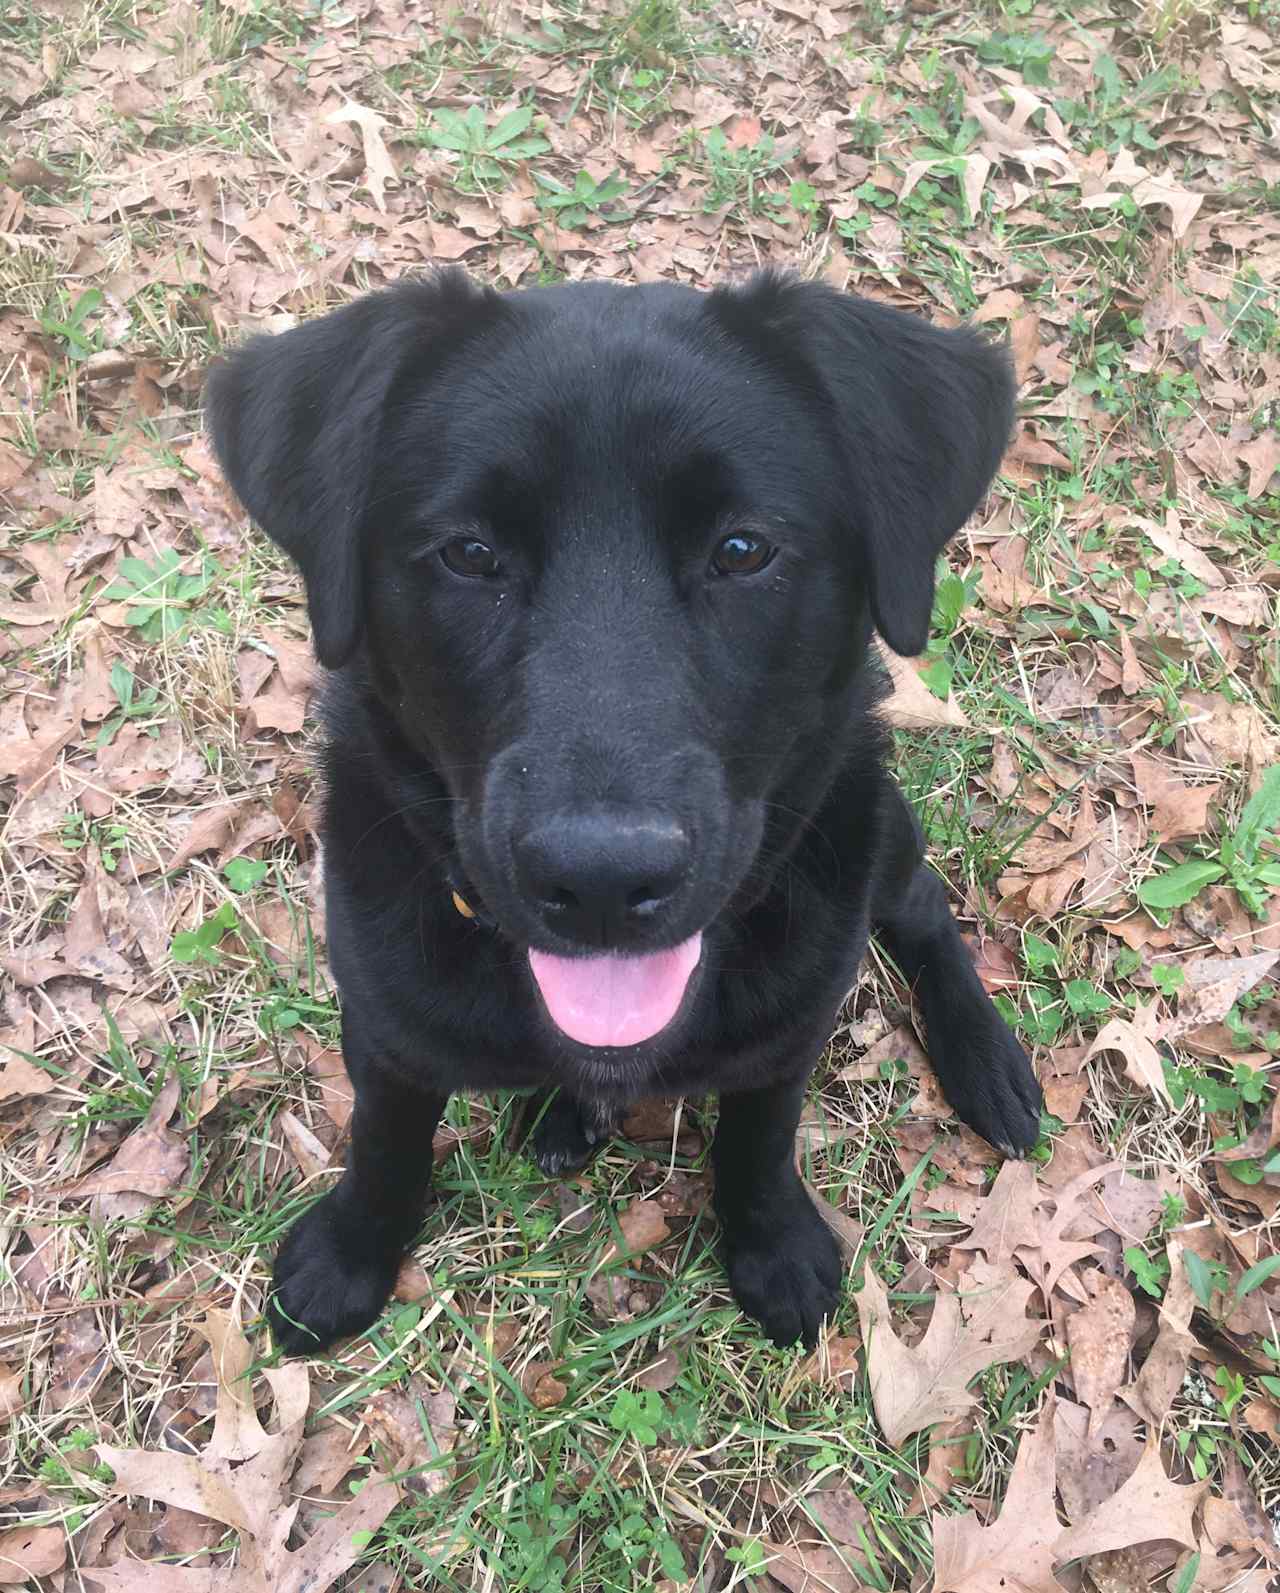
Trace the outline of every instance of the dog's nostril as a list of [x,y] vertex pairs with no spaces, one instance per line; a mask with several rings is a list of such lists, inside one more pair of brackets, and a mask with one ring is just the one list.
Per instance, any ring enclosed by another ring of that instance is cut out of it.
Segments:
[[637,916],[650,916],[662,905],[663,895],[651,885],[646,885],[627,893],[626,904],[629,912]]
[[547,905],[556,911],[566,911],[578,905],[578,898],[573,891],[562,888],[554,888],[546,899]]

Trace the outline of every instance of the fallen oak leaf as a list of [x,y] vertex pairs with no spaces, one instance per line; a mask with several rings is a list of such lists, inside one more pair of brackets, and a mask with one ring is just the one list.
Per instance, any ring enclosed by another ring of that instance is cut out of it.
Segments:
[[1148,1440],[1137,1469],[1116,1493],[1058,1537],[1053,1550],[1056,1563],[1166,1538],[1192,1549],[1197,1541],[1192,1519],[1210,1486],[1209,1479],[1193,1485],[1179,1485],[1170,1480],[1161,1461],[1158,1441],[1153,1434]]
[[1071,1372],[1079,1399],[1091,1409],[1088,1438],[1096,1439],[1126,1372],[1131,1339],[1136,1319],[1135,1303],[1123,1284],[1094,1268],[1085,1274],[1084,1283],[1091,1297],[1088,1303],[1070,1315],[1066,1324]]
[[1265,951],[1248,957],[1208,957],[1194,960],[1183,965],[1185,985],[1177,1016],[1162,1025],[1160,1038],[1172,1041],[1201,1026],[1219,1022],[1229,1013],[1239,999],[1271,972],[1280,956],[1276,951]]
[[1053,1575],[1054,1550],[1061,1533],[1054,1503],[1056,1473],[1053,1431],[1053,1399],[1046,1402],[1035,1428],[1022,1435],[1001,1511],[994,1521],[983,1527],[973,1512],[951,1517],[933,1516],[932,1521],[936,1593],[1061,1593],[1061,1586]]
[[382,136],[382,129],[387,125],[386,119],[373,109],[354,102],[349,102],[324,117],[325,125],[334,125],[344,122],[354,123],[359,129],[362,139],[364,162],[364,183],[379,211],[386,212],[385,189],[388,182],[396,183],[398,179],[395,167]]
[[109,1165],[77,1182],[67,1193],[76,1197],[93,1196],[92,1214],[98,1221],[120,1216],[136,1217],[179,1187],[188,1172],[192,1152],[186,1135],[168,1127],[168,1122],[177,1106],[181,1082],[177,1071],[171,1071],[142,1124],[121,1143]]
[[1079,1204],[1082,1195],[1111,1174],[1123,1170],[1121,1162],[1110,1162],[1084,1172],[1049,1197],[1055,1208],[1052,1217],[1042,1217],[1040,1205],[1036,1210],[1037,1235],[1034,1245],[1017,1245],[1015,1255],[1037,1282],[1047,1302],[1065,1271],[1076,1262],[1096,1253],[1102,1247],[1084,1240],[1071,1240],[1063,1237],[1065,1229],[1080,1217]]
[[258,1453],[267,1441],[267,1435],[258,1418],[250,1384],[244,1377],[253,1361],[252,1350],[234,1314],[210,1307],[198,1329],[209,1345],[217,1384],[217,1397],[214,1431],[205,1454],[229,1460],[245,1460]]
[[888,649],[878,644],[880,658],[893,684],[893,692],[880,709],[884,719],[889,725],[905,728],[966,727],[970,722],[953,698],[940,699],[931,692],[911,662],[890,653]]
[[[243,1379],[247,1347],[237,1320],[212,1312],[205,1325],[214,1353],[220,1410],[229,1413],[202,1456],[96,1445],[100,1459],[114,1471],[116,1488],[219,1521],[240,1533],[240,1563],[233,1569],[212,1571],[133,1561],[93,1569],[92,1578],[102,1593],[325,1593],[363,1554],[363,1538],[378,1528],[400,1498],[396,1486],[372,1474],[354,1500],[341,1506],[298,1550],[286,1548],[299,1508],[300,1496],[289,1499],[288,1479],[299,1456],[310,1395],[310,1380],[305,1364],[295,1362],[264,1372],[274,1395],[277,1431],[269,1433],[247,1412],[253,1396]],[[239,1464],[215,1451],[218,1447],[254,1451]]]
[[875,1414],[888,1443],[896,1448],[909,1435],[937,1422],[954,1418],[978,1402],[968,1391],[969,1382],[989,1366],[1023,1358],[1038,1341],[1045,1323],[1025,1316],[1025,1306],[1034,1286],[1007,1270],[976,1264],[966,1278],[976,1286],[963,1297],[953,1293],[938,1293],[925,1337],[911,1349],[894,1332],[886,1292],[868,1264],[863,1287],[856,1297]]
[[967,1238],[956,1242],[955,1249],[981,1249],[992,1266],[1000,1266],[1010,1261],[1019,1246],[1035,1246],[1040,1232],[1034,1215],[1039,1198],[1034,1170],[1028,1162],[1010,1160],[1004,1162]]
[[1097,1035],[1085,1055],[1085,1063],[1100,1052],[1109,1051],[1119,1054],[1124,1059],[1124,1072],[1131,1081],[1148,1089],[1167,1105],[1173,1105],[1165,1080],[1161,1058],[1154,1041],[1162,1035],[1155,1001],[1145,1004],[1136,1003],[1132,1019],[1112,1019]]
[[1159,1324],[1155,1341],[1134,1383],[1118,1391],[1137,1414],[1156,1426],[1164,1419],[1182,1385],[1195,1340],[1189,1330],[1194,1304],[1190,1276],[1182,1261],[1183,1246],[1175,1239],[1167,1242],[1166,1253],[1170,1269],[1168,1286],[1159,1308]]

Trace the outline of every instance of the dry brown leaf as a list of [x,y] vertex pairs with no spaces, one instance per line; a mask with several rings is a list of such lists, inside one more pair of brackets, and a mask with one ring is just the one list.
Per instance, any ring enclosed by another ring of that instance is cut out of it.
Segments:
[[1083,1281],[1091,1299],[1068,1318],[1066,1326],[1071,1372],[1078,1398],[1091,1409],[1088,1437],[1096,1438],[1125,1376],[1136,1316],[1133,1299],[1123,1284],[1094,1268],[1085,1271]]
[[1056,1400],[1055,1433],[1058,1485],[1064,1510],[1070,1522],[1079,1522],[1118,1491],[1138,1467],[1145,1446],[1138,1434],[1140,1423],[1129,1409],[1116,1405],[1093,1440],[1088,1435],[1090,1413],[1087,1408],[1061,1397]]
[[1061,1593],[1061,1586],[1053,1576],[1054,1548],[1061,1531],[1055,1509],[1055,1457],[1053,1431],[1053,1402],[1049,1399],[1042,1410],[1036,1427],[1022,1435],[999,1516],[984,1528],[972,1512],[957,1516],[932,1518],[936,1593]]
[[[43,1095],[57,1087],[55,1078],[17,1053],[18,1049],[34,1051],[34,1037],[31,1046],[18,1046],[15,1041],[5,1038],[0,1044],[10,1048],[10,1054],[7,1059],[0,1061],[0,1102],[14,1098]],[[11,1035],[16,1031],[10,1030],[5,1035]]]
[[312,1049],[307,1059],[307,1071],[317,1080],[320,1102],[326,1114],[339,1131],[347,1126],[354,1106],[354,1090],[347,1072],[341,1051],[333,1048]]
[[856,1061],[844,1067],[836,1076],[841,1080],[863,1080],[879,1078],[881,1068],[885,1063],[899,1061],[906,1062],[911,1077],[920,1077],[929,1067],[928,1058],[913,1030],[905,1026],[899,1026],[878,1040]]
[[1255,439],[1237,450],[1237,456],[1247,467],[1250,474],[1245,495],[1252,500],[1260,497],[1267,489],[1272,477],[1280,467],[1280,431],[1273,429],[1262,433]]
[[192,1156],[187,1135],[167,1125],[178,1103],[181,1081],[176,1069],[169,1074],[142,1124],[123,1141],[108,1166],[79,1181],[69,1192],[77,1197],[92,1196],[94,1218],[136,1217],[179,1187],[187,1174]]
[[397,182],[397,174],[382,135],[382,129],[387,125],[386,119],[373,109],[354,102],[348,102],[325,117],[325,124],[332,125],[347,121],[359,127],[363,146],[364,164],[364,182],[378,210],[386,212],[385,191],[387,184]]
[[217,1399],[214,1431],[206,1451],[207,1456],[228,1460],[245,1460],[258,1453],[267,1439],[256,1412],[251,1383],[244,1377],[255,1358],[235,1313],[210,1308],[198,1329],[209,1344],[217,1386]]
[[48,1404],[54,1411],[63,1410],[87,1401],[112,1362],[106,1340],[90,1311],[78,1311],[62,1322],[56,1330],[51,1346],[52,1376],[45,1395]]
[[940,700],[928,688],[911,662],[894,654],[886,647],[878,643],[879,653],[893,684],[893,693],[882,706],[881,713],[888,724],[904,728],[964,727],[970,723],[954,698]]
[[861,1584],[835,1551],[821,1546],[782,1545],[765,1538],[759,1543],[767,1558],[768,1572],[771,1579],[792,1593],[859,1593]]
[[1009,1160],[1004,1162],[989,1194],[986,1198],[967,1238],[957,1242],[956,1248],[982,1250],[989,1264],[999,1267],[1012,1260],[1018,1246],[1035,1246],[1040,1233],[1034,1212],[1040,1198],[1033,1167],[1027,1162]]
[[192,858],[207,850],[220,850],[232,834],[241,809],[239,804],[223,803],[211,808],[197,810],[185,838],[165,866],[168,873],[184,867]]
[[402,1480],[409,1491],[436,1496],[448,1491],[452,1475],[450,1467],[440,1465],[441,1457],[451,1454],[457,1441],[455,1396],[445,1390],[431,1391],[415,1376],[406,1383],[378,1394],[364,1406],[363,1418],[396,1474],[413,1473]]
[[1127,630],[1121,628],[1119,634],[1119,643],[1122,663],[1121,690],[1127,696],[1133,696],[1147,685],[1147,676],[1139,661],[1131,639]]
[[1183,965],[1185,987],[1176,1018],[1167,1021],[1161,1026],[1160,1037],[1171,1042],[1199,1027],[1221,1021],[1241,997],[1266,977],[1280,959],[1280,953],[1265,951],[1246,957],[1216,957],[1196,959]]
[[839,1385],[843,1377],[850,1382],[858,1372],[861,1343],[860,1337],[825,1333],[820,1338],[816,1349],[801,1363],[796,1376],[797,1382],[811,1382]]
[[1025,1317],[1025,1306],[1034,1286],[1007,1271],[976,1263],[966,1278],[966,1297],[939,1292],[925,1337],[910,1349],[894,1333],[886,1292],[868,1265],[857,1304],[863,1340],[867,1347],[869,1380],[877,1419],[890,1446],[900,1445],[906,1437],[936,1422],[952,1419],[976,1403],[967,1386],[986,1367],[1022,1358],[1037,1342],[1045,1323]]
[[563,1403],[568,1394],[568,1386],[556,1377],[552,1371],[548,1370],[542,1372],[533,1380],[529,1389],[529,1397],[537,1409],[543,1410],[553,1408]]
[[1193,1549],[1197,1541],[1191,1518],[1210,1487],[1208,1480],[1192,1485],[1174,1484],[1165,1473],[1157,1439],[1150,1437],[1138,1467],[1120,1489],[1077,1524],[1063,1532],[1053,1548],[1058,1562],[1166,1538]]
[[1163,1420],[1182,1385],[1195,1341],[1189,1331],[1194,1302],[1189,1276],[1182,1261],[1183,1245],[1171,1238],[1165,1248],[1170,1267],[1170,1281],[1159,1308],[1159,1325],[1155,1341],[1134,1383],[1120,1391],[1139,1415],[1156,1424]]
[[410,1303],[426,1298],[431,1292],[432,1283],[421,1264],[412,1256],[407,1256],[400,1264],[392,1295],[399,1301]]
[[1115,1052],[1123,1058],[1125,1075],[1134,1082],[1146,1088],[1167,1104],[1172,1105],[1165,1080],[1160,1055],[1154,1042],[1163,1034],[1155,1001],[1144,1005],[1136,1003],[1132,1019],[1114,1019],[1107,1023],[1095,1038],[1086,1054],[1086,1061],[1101,1052]]
[[618,1220],[623,1244],[611,1243],[601,1256],[598,1266],[605,1266],[624,1255],[636,1255],[652,1248],[667,1238],[670,1232],[662,1206],[657,1201],[638,1198],[631,1201]]
[[[93,1568],[93,1580],[107,1593],[162,1593],[199,1588],[215,1593],[322,1593],[343,1575],[363,1553],[358,1536],[376,1530],[399,1499],[395,1486],[372,1475],[354,1499],[342,1505],[294,1552],[286,1547],[300,1507],[288,1484],[302,1441],[310,1390],[306,1366],[296,1362],[266,1372],[276,1406],[275,1432],[267,1433],[249,1412],[253,1401],[241,1381],[246,1347],[237,1321],[212,1312],[205,1328],[224,1352],[215,1358],[221,1426],[203,1456],[98,1445],[98,1456],[114,1471],[116,1488],[216,1520],[240,1533],[239,1564],[210,1573],[187,1569],[176,1581],[174,1566],[130,1560]],[[215,1451],[220,1447],[249,1452],[238,1462]]]
[[21,1368],[15,1369],[0,1362],[0,1420],[7,1420],[23,1409],[26,1401],[22,1391],[24,1373]]
[[964,1469],[968,1442],[975,1431],[972,1418],[962,1418],[957,1420],[939,1424],[930,1430],[927,1466],[904,1512],[909,1517],[936,1506],[954,1486],[956,1478]]
[[[1081,1217],[1081,1202],[1093,1187],[1111,1174],[1121,1170],[1122,1163],[1110,1162],[1085,1170],[1067,1182],[1061,1189],[1047,1195],[1036,1209],[1037,1238],[1034,1246],[1018,1244],[1016,1257],[1037,1281],[1046,1300],[1050,1299],[1054,1290],[1066,1278],[1069,1267],[1100,1250],[1098,1244],[1064,1237],[1067,1228],[1077,1225]],[[1081,1287],[1077,1284],[1073,1292],[1076,1298],[1085,1299]],[[1050,1202],[1054,1208],[1052,1216],[1046,1214],[1045,1207]]]
[[292,1112],[285,1110],[279,1113],[277,1119],[292,1154],[305,1178],[310,1178],[327,1169],[330,1163],[330,1156],[328,1150],[312,1131]]
[[679,1376],[682,1368],[682,1359],[675,1349],[669,1348],[646,1365],[635,1377],[635,1386],[642,1389],[664,1392],[673,1387]]
[[52,1575],[65,1564],[68,1542],[67,1533],[59,1527],[35,1526],[16,1528],[0,1533],[0,1582],[18,1584],[33,1578]]

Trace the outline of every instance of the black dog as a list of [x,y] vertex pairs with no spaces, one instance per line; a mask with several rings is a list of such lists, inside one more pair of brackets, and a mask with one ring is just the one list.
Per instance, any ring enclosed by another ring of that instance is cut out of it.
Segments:
[[906,803],[883,767],[879,672],[867,655],[873,626],[902,655],[925,646],[937,555],[986,490],[1011,430],[1012,385],[1005,355],[969,330],[946,331],[874,303],[771,273],[705,295],[679,286],[572,285],[501,296],[448,271],[377,294],[278,338],[254,340],[211,375],[209,402],[215,448],[242,502],[301,567],[325,688],[325,858],[330,962],[343,999],[343,1049],[357,1099],[343,1180],[294,1226],[275,1263],[273,1327],[286,1351],[307,1351],[369,1326],[385,1301],[428,1196],[432,1136],[450,1091],[559,1086],[533,1145],[548,1172],[584,1164],[623,1102],[644,1094],[720,1094],[714,1189],[734,1295],[777,1343],[812,1339],[839,1296],[837,1247],[794,1170],[793,1141],[808,1077],[873,929],[920,995],[937,1076],[960,1117],[1009,1155],[1036,1142],[1040,1094],[1025,1055],[983,992]]

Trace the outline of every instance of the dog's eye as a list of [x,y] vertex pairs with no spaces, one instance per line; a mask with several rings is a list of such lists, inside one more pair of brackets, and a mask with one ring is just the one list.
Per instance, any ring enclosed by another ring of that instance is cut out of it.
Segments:
[[712,568],[718,575],[740,575],[756,573],[764,568],[774,557],[777,548],[763,538],[747,532],[734,532],[721,540],[711,557]]
[[457,537],[444,544],[440,551],[441,560],[449,570],[458,575],[470,577],[485,577],[497,574],[500,566],[496,555],[489,546],[476,539]]

